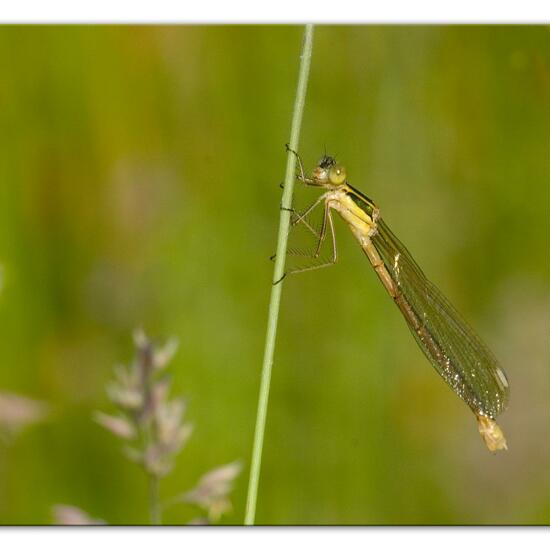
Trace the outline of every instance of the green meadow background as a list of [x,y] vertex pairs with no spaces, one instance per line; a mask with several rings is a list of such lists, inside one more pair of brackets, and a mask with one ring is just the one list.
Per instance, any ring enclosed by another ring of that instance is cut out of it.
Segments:
[[[138,26],[0,27],[0,268],[0,391],[25,395],[50,405],[48,419],[0,442],[0,524],[51,524],[53,504],[72,504],[112,524],[148,522],[147,483],[139,468],[122,455],[120,442],[92,420],[93,410],[113,411],[104,392],[116,363],[128,363],[133,357],[132,331],[139,326],[161,342],[174,335],[181,345],[171,367],[175,392],[186,395],[195,432],[160,491],[165,499],[192,487],[206,470],[239,458],[245,466],[232,494],[233,510],[221,523],[243,523],[243,518],[272,273],[281,191],[303,29],[295,26]],[[289,277],[284,285],[257,512],[258,524],[379,524],[550,523],[550,31],[541,26],[319,26],[316,33],[300,150],[309,168],[326,149],[347,166],[350,182],[378,202],[385,219],[425,270],[496,352],[511,381],[510,409],[498,419],[508,438],[509,451],[491,456],[478,435],[474,417],[430,367],[345,225],[337,220],[340,262],[334,268]],[[165,513],[166,523],[185,523],[197,514],[183,504]]]

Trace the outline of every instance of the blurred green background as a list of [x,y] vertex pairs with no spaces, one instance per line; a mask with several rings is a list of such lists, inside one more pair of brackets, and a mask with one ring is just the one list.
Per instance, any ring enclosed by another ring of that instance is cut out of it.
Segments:
[[[140,325],[155,338],[177,337],[181,344],[172,366],[175,390],[189,397],[188,419],[196,425],[194,435],[161,489],[165,498],[190,488],[207,469],[240,458],[245,466],[233,493],[234,512],[222,522],[242,523],[256,407],[281,191],[303,28],[291,26],[21,27],[0,28],[0,141],[0,257],[3,285],[0,295],[0,390],[28,396],[50,404],[50,417],[0,445],[0,523],[52,523],[51,506],[60,503],[75,505],[110,523],[142,523],[148,521],[147,486],[140,468],[123,458],[120,442],[90,419],[94,409],[112,411],[104,391],[114,364],[132,360],[132,331]],[[350,182],[378,202],[384,217],[424,269],[490,345],[503,364],[511,383],[510,409],[498,420],[508,437],[509,451],[491,456],[479,437],[473,415],[432,370],[344,224],[337,220],[340,263],[334,268],[288,278],[284,286],[257,513],[258,524],[550,523],[550,155],[550,33],[547,27],[385,26],[317,27],[300,150],[308,167],[315,164],[325,147],[347,166]],[[193,516],[190,508],[181,505],[166,513],[166,522],[183,523]]]

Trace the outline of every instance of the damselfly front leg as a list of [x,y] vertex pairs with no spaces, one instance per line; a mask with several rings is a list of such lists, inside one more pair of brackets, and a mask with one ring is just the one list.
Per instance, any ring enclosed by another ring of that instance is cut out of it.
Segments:
[[300,176],[296,176],[304,183],[307,178],[305,177],[305,173],[302,161],[300,156],[297,152],[290,148],[288,142],[285,146],[287,152],[293,153],[296,158],[299,166],[300,172]]
[[296,158],[298,163],[300,175],[296,175],[296,178],[303,183],[308,186],[319,187],[319,186],[313,178],[309,178],[305,176],[305,173],[302,161],[300,156],[297,152],[290,148],[288,144],[286,144],[286,151],[292,153]]

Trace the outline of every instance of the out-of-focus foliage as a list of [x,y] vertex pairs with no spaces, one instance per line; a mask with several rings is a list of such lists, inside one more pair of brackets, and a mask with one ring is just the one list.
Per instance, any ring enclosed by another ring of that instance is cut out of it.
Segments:
[[0,392],[0,437],[9,439],[9,438],[18,434],[26,427],[42,421],[47,417],[48,411],[48,406],[44,403],[19,395],[4,392]]
[[106,523],[95,518],[91,518],[86,512],[76,507],[58,504],[53,507],[53,517],[55,525],[76,525],[80,526],[85,525],[99,525]]
[[[118,412],[114,415],[96,411],[95,420],[114,435],[130,444],[125,447],[126,457],[142,466],[150,485],[149,500],[151,524],[162,524],[162,513],[164,509],[182,502],[190,503],[199,507],[205,515],[193,520],[202,524],[216,522],[225,514],[232,510],[229,494],[233,487],[233,482],[242,469],[240,463],[236,462],[216,468],[201,477],[197,486],[190,491],[173,497],[164,502],[160,500],[159,484],[162,479],[173,471],[174,462],[192,435],[193,426],[185,421],[187,404],[183,398],[169,396],[171,379],[166,370],[177,349],[177,342],[171,339],[162,347],[158,347],[140,329],[133,334],[137,354],[132,364],[128,366],[118,365],[115,369],[115,380],[107,388],[109,397]],[[79,520],[70,515],[73,524]],[[82,517],[84,523],[89,523],[87,517]]]
[[128,366],[118,365],[115,369],[115,380],[108,385],[107,392],[111,401],[116,407],[117,411],[115,415],[97,412],[95,418],[97,422],[116,436],[129,444],[125,449],[127,457],[141,465],[148,476],[157,480],[172,472],[174,459],[181,451],[192,434],[193,426],[185,420],[187,405],[182,397],[169,397],[171,377],[164,372],[177,347],[173,340],[157,351],[154,343],[140,330],[135,333],[136,356],[132,364]]
[[[112,523],[147,522],[147,485],[138,466],[129,464],[107,432],[90,419],[90,411],[108,408],[104,388],[116,360],[132,353],[128,336],[136,325],[156,337],[176,336],[182,347],[172,362],[174,391],[190,397],[189,419],[197,428],[162,497],[192,486],[204,471],[244,456],[244,472],[235,482],[234,511],[221,521],[242,522],[264,335],[281,189],[302,32],[300,27],[4,27],[0,29],[0,125],[0,261],[4,288],[0,297],[0,388],[51,404],[51,420],[21,434],[12,445],[0,447],[0,523],[50,523],[53,503],[68,502]],[[548,523],[550,519],[550,373],[550,215],[550,31],[544,27],[323,27],[317,28],[300,151],[311,166],[326,148],[347,166],[350,182],[378,202],[384,217],[424,269],[500,357],[511,383],[510,409],[500,418],[510,449],[494,457],[483,447],[470,412],[431,369],[343,223],[337,223],[339,264],[333,268],[287,278],[284,287],[257,514],[259,523]],[[184,512],[180,506],[167,511],[165,521],[179,523]],[[302,204],[315,196],[314,190],[297,190]]]
[[217,522],[225,514],[232,510],[232,506],[229,495],[232,491],[235,479],[240,473],[242,469],[240,461],[236,461],[211,470],[201,477],[196,487],[181,496],[181,500],[195,505],[199,508],[206,514],[206,518],[199,518],[201,523],[210,522]]

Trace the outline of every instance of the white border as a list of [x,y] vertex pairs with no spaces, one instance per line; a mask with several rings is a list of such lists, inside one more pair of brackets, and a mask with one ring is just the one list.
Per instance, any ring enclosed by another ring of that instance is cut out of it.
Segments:
[[[33,547],[48,550],[90,550],[120,548],[135,550],[158,548],[164,550],[199,549],[230,550],[268,550],[316,548],[344,548],[348,549],[363,548],[400,548],[430,550],[463,550],[467,548],[496,548],[502,550],[526,547],[531,549],[548,548],[549,530],[542,528],[509,528],[485,527],[465,528],[455,527],[415,528],[399,527],[395,528],[385,527],[297,528],[293,527],[285,528],[170,527],[160,528],[67,527],[63,528],[0,528],[0,544],[7,548]],[[544,545],[534,544],[545,541]]]
[[[362,2],[358,0],[340,0],[326,4],[278,0],[273,2],[215,1],[179,1],[157,0],[150,2],[99,0],[89,3],[61,0],[21,0],[5,3],[0,10],[0,22],[21,23],[299,23],[307,22],[334,23],[550,23],[550,2],[526,0],[520,2],[465,0],[453,4],[426,0],[386,0],[382,2]],[[134,550],[157,548],[211,548],[229,550],[300,548],[307,546],[356,548],[366,543],[373,548],[386,548],[395,545],[401,548],[460,550],[469,547],[516,548],[520,547],[539,548],[532,543],[548,538],[548,529],[472,528],[188,528],[5,528],[0,529],[0,543],[11,549],[26,544],[35,548],[62,550],[95,550],[99,548],[128,548]]]
[[98,23],[300,23],[308,22],[323,23],[533,23],[550,22],[550,2],[543,0],[523,0],[519,1],[501,0],[464,0],[453,2],[426,0],[387,0],[376,2],[361,0],[316,1],[276,0],[270,2],[235,0],[157,0],[153,1],[97,0],[90,2],[67,0],[19,0],[15,2],[3,2],[0,11],[0,21],[16,23],[75,23],[79,22]]

